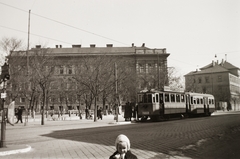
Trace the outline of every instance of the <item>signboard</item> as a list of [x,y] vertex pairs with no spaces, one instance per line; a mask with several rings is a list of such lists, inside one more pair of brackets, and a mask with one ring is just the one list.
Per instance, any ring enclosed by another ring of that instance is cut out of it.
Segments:
[[8,93],[1,93],[1,98],[6,98],[7,94]]
[[15,110],[15,101],[14,101],[10,103],[7,110],[7,121],[10,125],[14,126],[14,122]]

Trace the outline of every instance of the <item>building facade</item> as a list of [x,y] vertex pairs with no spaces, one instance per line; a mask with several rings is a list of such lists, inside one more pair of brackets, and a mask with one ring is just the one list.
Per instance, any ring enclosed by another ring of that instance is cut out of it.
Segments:
[[[132,72],[133,79],[136,79],[136,91],[147,88],[163,88],[164,85],[168,85],[167,66],[167,58],[170,54],[166,52],[166,49],[155,49],[147,48],[144,44],[139,47],[133,45],[130,47],[115,47],[111,44],[107,44],[106,47],[97,47],[91,43],[90,47],[81,47],[81,45],[74,45],[70,48],[64,48],[60,45],[56,45],[56,48],[43,48],[39,45],[28,51],[15,51],[10,53],[9,60],[11,78],[8,84],[8,100],[15,100],[16,106],[21,106],[27,108],[31,105],[34,105],[36,111],[40,110],[42,105],[41,101],[45,98],[47,105],[44,109],[52,109],[57,110],[62,109],[66,110],[77,109],[84,109],[88,103],[82,98],[81,100],[77,100],[77,95],[72,93],[76,91],[77,86],[71,81],[76,75],[80,67],[85,67],[81,64],[87,58],[114,57],[122,59],[132,66],[134,72]],[[33,92],[34,86],[40,84],[33,81],[27,83],[25,79],[33,73],[32,71],[38,71],[38,69],[33,70],[33,67],[43,67],[36,64],[40,62],[40,58],[43,63],[47,58],[49,61],[43,64],[46,70],[53,69],[50,83],[47,88],[45,97],[41,96],[41,91],[36,90],[38,96],[35,98],[32,97],[30,92]],[[99,96],[97,104],[105,109],[110,109],[112,103],[104,103]],[[133,99],[125,99],[127,102]],[[39,62],[32,62],[36,60]],[[89,106],[91,110],[93,107]],[[124,67],[123,65],[118,67]]]
[[217,109],[240,110],[240,70],[239,68],[224,60],[223,59],[220,63],[217,61],[213,61],[208,65],[204,67],[199,70],[193,71],[185,75],[185,91],[189,92],[206,93],[213,94],[215,98],[216,109]]

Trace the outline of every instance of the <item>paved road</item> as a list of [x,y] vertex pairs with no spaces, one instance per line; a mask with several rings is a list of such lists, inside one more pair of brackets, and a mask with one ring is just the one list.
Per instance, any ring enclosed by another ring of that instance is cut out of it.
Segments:
[[131,151],[141,159],[176,158],[208,158],[227,158],[232,159],[240,157],[240,153],[239,149],[240,143],[240,113],[235,114],[233,113],[228,114],[224,113],[218,113],[218,115],[210,117],[195,118],[162,122],[153,122],[125,124],[109,124],[113,119],[107,119],[94,123],[91,121],[84,120],[80,121],[56,121],[48,122],[43,126],[39,126],[39,123],[32,123],[27,126],[17,125],[14,127],[7,127],[7,145],[16,144],[28,144],[33,148],[30,152],[6,156],[2,158],[49,158],[53,159],[62,158],[73,158],[94,159],[107,158],[115,151],[114,142],[117,135],[124,134],[130,138],[131,142]]

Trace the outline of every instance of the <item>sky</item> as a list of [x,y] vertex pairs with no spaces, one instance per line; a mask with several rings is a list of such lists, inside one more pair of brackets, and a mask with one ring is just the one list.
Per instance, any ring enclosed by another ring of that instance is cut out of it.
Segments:
[[[40,45],[47,47],[55,47],[55,45],[62,45],[62,47],[70,47],[74,44],[80,44],[84,47],[89,47],[90,44],[96,44],[97,47],[105,47],[107,43],[117,47],[130,47],[133,42],[135,46],[141,46],[144,42],[146,47],[152,48],[166,48],[170,55],[168,58],[168,67],[175,67],[180,75],[184,75],[199,68],[206,66],[214,60],[225,60],[240,68],[240,0],[0,0],[0,40],[4,37],[20,39],[24,41],[25,48],[27,48],[28,38],[28,24],[30,24],[30,48]],[[28,23],[29,19],[29,11],[31,12],[30,17],[30,23]]]

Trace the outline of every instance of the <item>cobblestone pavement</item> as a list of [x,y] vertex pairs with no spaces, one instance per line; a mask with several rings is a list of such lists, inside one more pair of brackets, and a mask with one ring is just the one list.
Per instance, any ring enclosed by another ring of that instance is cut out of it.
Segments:
[[32,148],[30,152],[17,154],[0,157],[1,158],[20,158],[18,159],[27,158],[47,158],[52,159],[71,158],[94,159],[107,159],[115,151],[114,142],[117,135],[124,134],[128,136],[131,141],[131,151],[141,159],[157,159],[161,158],[165,159],[176,158],[208,158],[227,158],[232,159],[240,157],[239,147],[240,145],[240,114],[225,114],[223,115],[209,117],[195,118],[162,122],[130,123],[132,124],[109,124],[113,119],[104,119],[95,123],[91,121],[69,121],[63,122],[57,121],[48,122],[43,126],[36,125],[32,123],[27,126],[17,125],[14,127],[7,127],[7,145],[18,144],[29,144]]

